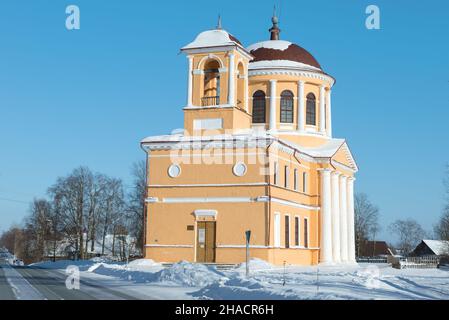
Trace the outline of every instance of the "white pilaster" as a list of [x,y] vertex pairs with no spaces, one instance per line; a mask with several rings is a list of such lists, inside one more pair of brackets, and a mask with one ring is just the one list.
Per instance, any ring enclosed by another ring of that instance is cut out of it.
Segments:
[[191,107],[193,105],[192,101],[193,91],[193,56],[187,56],[189,65],[188,73],[187,100],[187,107]]
[[340,177],[340,234],[341,262],[348,262],[348,235],[347,214],[347,197],[346,193],[347,189],[347,177],[342,175]]
[[354,178],[350,177],[347,180],[347,206],[348,228],[348,261],[354,263],[356,262],[355,251],[355,235],[354,212]]
[[333,252],[332,250],[333,256],[333,261],[337,263],[341,262],[340,234],[340,206],[339,199],[340,201],[339,185],[340,187],[339,180],[339,172],[333,172],[331,178],[332,198],[332,202],[331,206],[332,210],[332,232]]
[[300,80],[299,82],[298,80],[298,131],[302,133],[305,129],[305,107],[304,86],[304,81]]
[[270,80],[270,105],[269,124],[269,129],[273,131],[277,130],[276,129],[276,117],[277,119],[276,112],[276,88],[277,80]]
[[332,121],[331,102],[331,90],[330,88],[327,92],[327,103],[328,101],[327,110],[328,108],[327,117],[327,129],[326,127],[327,136],[332,137]]
[[245,111],[248,112],[249,112],[248,95],[248,74],[246,74],[244,80],[244,99]]
[[326,115],[325,108],[325,87],[326,86],[322,85],[320,87],[320,98],[319,96],[320,104],[320,118],[319,129],[320,133],[325,134],[325,119]]
[[331,210],[331,171],[328,169],[324,169],[320,171],[321,173],[321,196],[320,194],[321,201],[320,209],[321,223],[321,231],[320,254],[320,263],[325,264],[332,264],[332,233]]
[[235,56],[232,52],[229,55],[229,61],[228,86],[228,104],[231,105],[235,105]]

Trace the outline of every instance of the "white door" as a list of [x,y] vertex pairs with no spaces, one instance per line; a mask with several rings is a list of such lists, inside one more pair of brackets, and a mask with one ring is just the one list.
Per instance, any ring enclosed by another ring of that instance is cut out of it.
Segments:
[[280,214],[276,213],[275,212],[274,219],[274,246],[276,247],[280,247]]

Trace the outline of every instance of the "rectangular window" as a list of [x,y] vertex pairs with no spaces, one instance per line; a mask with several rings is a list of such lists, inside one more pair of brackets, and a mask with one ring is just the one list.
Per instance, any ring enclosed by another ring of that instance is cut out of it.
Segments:
[[274,184],[277,185],[278,183],[278,163],[276,162],[274,162]]
[[300,229],[299,222],[300,224],[299,220],[299,217],[295,217],[295,246],[299,246],[300,244],[299,235]]
[[307,248],[308,248],[308,227],[309,229],[308,223],[308,219],[306,218],[304,218],[304,247]]
[[308,192],[307,187],[308,174],[305,172],[303,172],[303,193],[307,193]]
[[279,213],[275,213],[274,218],[274,247],[280,247],[280,215]]
[[294,169],[294,190],[297,191],[298,191],[298,169]]
[[285,216],[285,248],[289,248],[290,246],[290,218],[289,216]]
[[286,166],[284,168],[284,187],[287,188],[289,187],[289,168],[290,167]]

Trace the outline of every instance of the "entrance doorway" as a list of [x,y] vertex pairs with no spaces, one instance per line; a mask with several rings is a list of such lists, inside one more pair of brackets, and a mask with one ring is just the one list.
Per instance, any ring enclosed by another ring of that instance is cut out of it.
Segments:
[[211,263],[215,262],[216,236],[216,222],[212,221],[198,221],[197,224],[197,246],[196,251],[197,253],[196,262]]

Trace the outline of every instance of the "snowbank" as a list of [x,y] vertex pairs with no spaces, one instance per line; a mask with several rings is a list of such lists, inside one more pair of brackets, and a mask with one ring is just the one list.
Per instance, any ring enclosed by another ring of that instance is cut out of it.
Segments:
[[[274,266],[264,260],[257,258],[252,258],[249,262],[249,268],[250,272],[253,271],[269,270],[274,268]],[[241,263],[235,270],[239,272],[245,272],[246,270],[246,263]]]
[[170,283],[176,285],[182,285],[192,287],[199,287],[206,286],[215,282],[219,282],[227,279],[223,274],[219,272],[214,268],[199,264],[193,264],[186,261],[182,261],[172,265],[171,267],[162,270],[156,274],[156,281],[163,283]]

